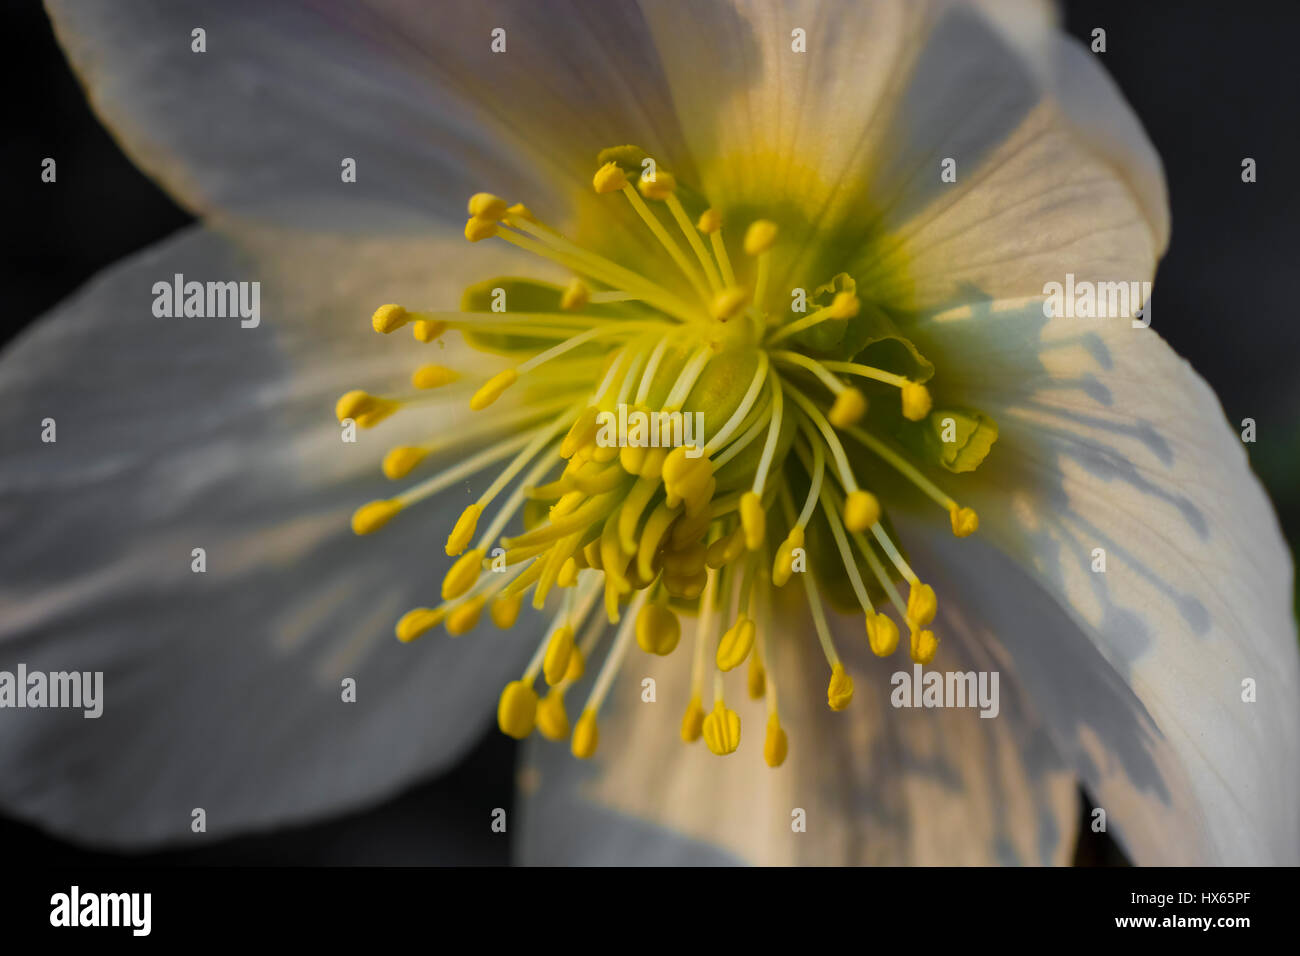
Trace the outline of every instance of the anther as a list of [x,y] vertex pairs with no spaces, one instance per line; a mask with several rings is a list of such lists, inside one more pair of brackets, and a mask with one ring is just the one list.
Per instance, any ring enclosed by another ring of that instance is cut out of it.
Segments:
[[470,400],[470,408],[475,411],[479,411],[495,402],[506,390],[518,380],[518,372],[512,368],[498,373],[477,390]]
[[407,324],[411,317],[407,310],[400,305],[392,304],[386,304],[379,307],[372,315],[372,325],[375,330],[383,334],[388,334]]
[[977,513],[969,507],[954,506],[950,511],[950,521],[953,533],[957,537],[966,537],[974,533],[979,528],[979,521]]
[[867,401],[864,395],[858,389],[851,387],[846,387],[838,394],[828,415],[829,422],[836,428],[845,428],[856,424],[863,416],[867,409]]
[[841,711],[847,708],[853,696],[853,681],[841,664],[836,664],[832,671],[832,676],[828,685],[827,696],[830,709],[834,711]]
[[495,220],[478,217],[470,217],[467,221],[464,232],[466,238],[471,244],[498,235],[498,224]]
[[437,364],[430,364],[419,367],[412,373],[411,382],[413,387],[424,390],[439,388],[456,381],[459,377],[457,373],[451,369]]
[[751,223],[746,232],[743,247],[747,255],[757,256],[770,250],[774,244],[778,233],[778,228],[774,222],[760,219]]
[[774,713],[769,716],[767,725],[764,746],[764,760],[769,767],[775,768],[781,766],[785,760],[788,753],[788,738],[779,721],[778,715]]
[[394,498],[369,502],[356,510],[352,516],[351,523],[352,530],[358,535],[366,535],[378,530],[390,521],[403,507],[402,503]]
[[881,512],[879,503],[875,496],[869,492],[860,489],[847,494],[844,503],[844,521],[847,528],[853,532],[862,532],[879,522]]
[[932,398],[927,388],[920,383],[909,381],[901,386],[900,390],[902,413],[905,418],[912,421],[920,421],[928,415],[932,406]]
[[874,654],[880,657],[887,657],[893,654],[899,644],[899,634],[897,626],[891,618],[880,612],[866,614],[865,625],[869,645]]
[[564,311],[578,312],[585,308],[590,301],[590,288],[581,279],[574,277],[567,286],[562,294],[560,306]]
[[481,192],[473,195],[468,201],[467,210],[471,217],[497,222],[504,217],[509,209],[506,201],[490,193]]
[[418,465],[429,454],[425,449],[414,446],[399,446],[390,450],[385,456],[382,463],[382,470],[384,475],[391,480],[396,480],[405,476]]
[[584,710],[574,730],[571,745],[571,751],[575,757],[582,759],[588,759],[593,756],[597,748],[599,736],[595,710]]
[[730,709],[719,699],[715,704],[713,711],[704,718],[702,728],[706,743],[713,754],[721,756],[731,754],[739,747],[741,726],[739,715]]
[[626,175],[620,166],[614,162],[608,162],[599,168],[593,178],[593,187],[598,194],[604,194],[619,191],[629,184]]
[[529,681],[515,680],[506,685],[499,698],[497,715],[500,729],[510,737],[522,740],[530,735],[536,723],[539,697]]

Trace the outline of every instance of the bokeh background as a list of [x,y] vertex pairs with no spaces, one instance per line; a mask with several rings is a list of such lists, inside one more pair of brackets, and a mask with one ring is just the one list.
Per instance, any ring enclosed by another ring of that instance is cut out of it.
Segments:
[[[1247,448],[1256,471],[1270,493],[1293,551],[1300,542],[1300,332],[1294,294],[1300,275],[1297,235],[1300,199],[1294,163],[1300,155],[1300,94],[1293,40],[1300,32],[1300,4],[1292,0],[1072,0],[1063,4],[1066,29],[1086,43],[1096,26],[1108,33],[1104,64],[1131,102],[1164,160],[1173,214],[1172,242],[1154,286],[1153,326],[1215,387],[1230,422],[1255,418],[1259,440]],[[36,0],[6,0],[3,20],[10,48],[0,64],[4,77],[3,219],[10,235],[0,273],[4,297],[0,343],[7,341],[100,270],[188,225],[192,218],[131,165],[89,109]],[[0,843],[10,860],[57,866],[157,864],[506,864],[510,858],[509,834],[493,834],[482,823],[484,806],[512,808],[515,743],[492,729],[458,766],[371,810],[323,823],[179,851],[127,857],[85,850],[0,816]],[[1123,852],[1105,836],[1093,834],[1081,818],[1077,864],[1124,864]],[[38,180],[40,157],[58,156],[60,177],[55,189]],[[1242,184],[1239,163],[1248,155],[1258,162],[1258,182]]]

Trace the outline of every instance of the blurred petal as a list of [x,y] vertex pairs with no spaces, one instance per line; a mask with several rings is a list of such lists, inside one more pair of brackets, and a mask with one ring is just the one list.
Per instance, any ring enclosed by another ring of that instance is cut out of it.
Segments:
[[[435,602],[438,577],[450,563],[438,545],[459,511],[461,491],[413,509],[376,536],[355,538],[347,520],[357,504],[393,493],[377,469],[384,447],[404,431],[427,437],[447,416],[401,416],[345,445],[332,415],[335,398],[348,387],[389,383],[433,349],[402,333],[380,341],[366,314],[388,299],[447,306],[469,278],[464,240],[370,243],[264,237],[262,249],[278,248],[279,260],[252,260],[212,234],[195,229],[123,263],[99,277],[15,342],[3,357],[0,503],[6,541],[0,564],[0,669],[104,671],[103,716],[93,720],[69,710],[7,710],[0,724],[0,801],[7,811],[66,835],[103,845],[190,840],[191,810],[205,808],[210,837],[326,814],[379,797],[452,761],[489,722],[497,689],[519,665],[529,631],[451,639],[436,635],[407,648],[391,637],[394,621],[410,606]],[[154,318],[151,287],[179,272],[191,279],[261,280],[262,324],[242,329],[237,318]],[[500,270],[503,260],[475,250],[474,266]],[[206,549],[206,574],[191,571],[192,548]],[[57,422],[57,443],[39,440],[46,417]],[[341,701],[343,678],[356,680],[356,703]]]
[[[912,330],[925,354],[935,356],[946,386],[998,420],[1001,435],[977,475],[950,477],[947,490],[981,515],[980,535],[1011,555],[1096,648],[1091,653],[1046,609],[1025,607],[1026,584],[1013,572],[999,573],[974,541],[952,541],[943,556],[950,577],[973,576],[992,624],[1025,618],[1025,631],[1002,633],[1038,705],[1080,773],[1115,820],[1137,862],[1295,863],[1300,842],[1300,668],[1292,606],[1292,568],[1273,511],[1212,391],[1154,332],[1122,319],[1045,319],[1038,303],[992,303],[943,315]],[[1097,548],[1105,550],[1105,574],[1092,571]],[[1258,701],[1244,701],[1247,680],[1257,686]]]
[[[134,160],[198,213],[221,209],[266,221],[357,230],[423,228],[431,218],[463,218],[467,196],[484,188],[501,193],[554,217],[575,197],[596,201],[589,186],[598,150],[633,139],[648,149],[687,161],[648,34],[633,3],[517,0],[432,5],[383,0],[348,3],[241,0],[224,2],[129,0],[111,5],[50,0],[49,8],[60,38],[99,112]],[[346,156],[357,160],[356,183],[342,183],[340,165]],[[191,30],[206,29],[206,53],[191,52]],[[506,52],[492,52],[493,30],[505,30]]]
[[[837,643],[856,686],[848,711],[832,713],[826,705],[827,668],[805,618],[789,627],[774,627],[770,634],[790,755],[779,769],[768,768],[762,758],[766,715],[762,704],[746,698],[743,673],[730,677],[727,702],[742,718],[740,750],[724,759],[712,755],[701,741],[684,746],[678,734],[690,682],[690,642],[665,659],[633,652],[601,715],[600,748],[591,761],[578,761],[562,746],[535,739],[528,744],[522,862],[545,864],[985,864],[1061,864],[1071,859],[1077,815],[1076,788],[1012,676],[975,641],[952,640],[947,663],[954,669],[1001,669],[999,716],[981,719],[976,710],[895,709],[890,703],[892,672],[913,670],[904,652],[884,661],[867,652],[860,619],[840,619]],[[658,702],[641,702],[642,679],[654,677]],[[805,811],[806,833],[791,828],[796,809]]]

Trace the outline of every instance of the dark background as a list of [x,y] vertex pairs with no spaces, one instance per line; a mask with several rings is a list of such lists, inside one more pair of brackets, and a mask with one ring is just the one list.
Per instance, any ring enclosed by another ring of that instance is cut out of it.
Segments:
[[[1173,241],[1158,273],[1152,324],[1216,389],[1229,420],[1257,419],[1259,441],[1247,446],[1256,470],[1270,491],[1293,549],[1300,538],[1300,378],[1295,374],[1300,344],[1293,299],[1300,203],[1293,163],[1300,154],[1300,91],[1294,42],[1300,31],[1300,4],[1292,0],[1076,0],[1064,4],[1067,30],[1087,43],[1095,26],[1108,32],[1104,63],[1143,121],[1165,164],[1173,213]],[[0,332],[2,344],[101,269],[187,225],[193,219],[132,166],[89,110],[38,2],[7,2],[2,22],[10,47],[0,67],[4,72],[5,127],[3,216],[10,235],[0,275],[5,297]],[[509,862],[509,837],[482,827],[482,805],[511,805],[515,743],[493,729],[457,767],[374,809],[324,823],[236,839],[199,849],[127,857],[84,850],[0,816],[0,843],[8,859],[60,866],[147,864],[503,864]],[[1125,863],[1118,846],[1086,827],[1086,799],[1076,862],[1084,865]],[[57,156],[60,174],[57,190],[39,183],[40,157]],[[1246,155],[1257,159],[1259,182],[1247,186],[1240,181],[1240,162]]]

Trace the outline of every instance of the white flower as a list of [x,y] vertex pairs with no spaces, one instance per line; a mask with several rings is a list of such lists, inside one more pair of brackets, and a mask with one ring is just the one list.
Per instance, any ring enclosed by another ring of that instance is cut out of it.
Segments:
[[[723,592],[753,601],[701,617],[669,657],[640,654],[629,623],[588,703],[600,717],[579,722],[572,748],[530,741],[522,858],[541,861],[1058,862],[1068,859],[1081,781],[1136,862],[1294,862],[1300,842],[1297,662],[1289,561],[1270,509],[1210,389],[1149,330],[1119,319],[1044,318],[1046,282],[1150,282],[1169,230],[1161,166],[1134,117],[1091,57],[1055,32],[1046,9],[1030,2],[476,3],[418,10],[395,4],[49,4],[58,32],[98,109],[132,155],[206,222],[99,277],[5,354],[3,650],[32,668],[105,670],[104,716],[9,710],[0,721],[0,802],[12,812],[83,840],[116,845],[181,841],[198,806],[215,836],[366,803],[454,760],[488,722],[503,685],[565,672],[536,611],[507,631],[402,646],[387,637],[398,619],[415,635],[496,586],[473,575],[504,527],[477,528],[470,502],[501,507],[508,485],[454,471],[437,499],[412,494],[380,534],[352,537],[347,516],[368,499],[390,500],[374,436],[406,450],[387,460],[390,476],[464,454],[479,420],[509,407],[555,425],[519,440],[559,438],[595,395],[704,410],[719,447],[636,478],[611,465],[609,507],[592,505],[602,490],[554,486],[552,523],[591,505],[549,571],[618,612],[619,593],[657,607]],[[483,297],[507,275],[564,281],[576,271],[572,316],[509,285],[559,330],[545,343],[494,342],[513,362],[367,330],[366,316],[387,301],[426,311],[377,314],[383,331],[413,319],[479,327],[501,318],[449,315],[470,285]],[[890,655],[892,602],[918,661],[1001,674],[999,716],[890,706],[890,673],[912,665]],[[617,541],[577,559],[587,536],[641,487],[650,514],[668,472],[666,509],[707,516],[640,573]],[[263,282],[263,324],[154,318],[147,290],[174,275]],[[463,382],[393,406],[353,394],[339,414],[380,428],[347,445],[327,410],[349,388],[396,395],[430,351]],[[810,571],[779,590],[767,582],[773,551],[803,510]],[[761,663],[770,716],[729,676],[714,708],[708,655]],[[534,728],[533,691],[511,684],[499,722],[517,736]],[[484,535],[444,586],[448,609],[412,618],[459,552]],[[622,350],[543,351],[582,328]],[[646,622],[643,646],[673,643],[667,616]],[[725,473],[726,449],[751,429],[753,450]],[[59,422],[54,446],[26,437],[45,416]],[[566,450],[601,461],[580,424]],[[643,151],[663,172],[636,192]],[[690,546],[722,539],[703,572]],[[790,312],[793,288],[808,292],[808,312]],[[851,616],[822,607],[841,596],[859,608]],[[549,606],[563,625],[581,600]],[[207,572],[190,571],[194,547],[206,549]],[[206,53],[190,50],[194,26],[206,29]],[[339,681],[351,677],[358,700],[341,703]],[[708,637],[735,624],[721,653]]]

